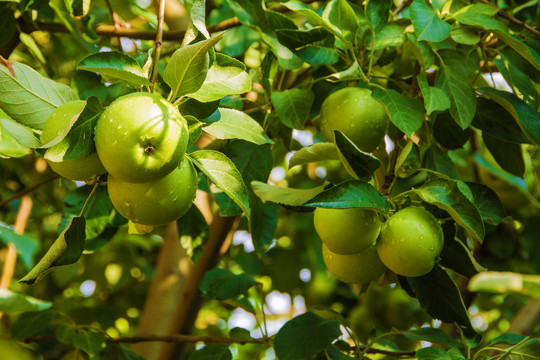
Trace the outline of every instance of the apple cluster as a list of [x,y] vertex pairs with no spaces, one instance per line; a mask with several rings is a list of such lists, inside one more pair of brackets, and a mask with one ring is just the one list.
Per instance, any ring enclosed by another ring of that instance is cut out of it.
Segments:
[[[134,223],[152,226],[164,225],[179,218],[187,212],[195,197],[197,186],[197,173],[190,159],[185,155],[189,137],[187,123],[185,119],[174,106],[160,96],[150,93],[138,92],[122,96],[113,101],[105,110],[97,122],[94,139],[96,152],[86,157],[49,163],[54,171],[66,178],[88,181],[107,173],[107,184],[109,196],[113,205],[119,213]],[[42,142],[52,141],[62,131],[72,118],[84,108],[85,101],[76,101],[58,107],[49,117],[45,123],[42,135]]]
[[415,277],[424,275],[431,271],[443,247],[443,233],[440,225],[433,215],[422,207],[411,206],[398,211],[382,224],[378,214],[374,210],[363,208],[333,209],[317,208],[314,213],[314,227],[323,243],[322,248],[323,259],[329,271],[337,278],[343,282],[365,284],[378,279],[388,269],[400,276]]

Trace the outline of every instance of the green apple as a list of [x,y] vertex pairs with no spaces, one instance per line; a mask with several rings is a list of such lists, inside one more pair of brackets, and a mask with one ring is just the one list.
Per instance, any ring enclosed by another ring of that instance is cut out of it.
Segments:
[[[98,176],[107,173],[101,162],[96,152],[87,156],[74,159],[64,160],[57,162],[46,160],[52,170],[63,177],[74,180],[91,182]],[[44,123],[40,141],[43,145],[52,141],[60,134],[74,117],[82,111],[85,105],[85,101],[79,100],[64,104],[55,109],[48,117]]]
[[320,238],[332,252],[344,255],[358,253],[362,251],[370,246],[374,245],[379,234],[382,224],[376,212],[372,210],[363,208],[331,209],[321,208],[317,208],[314,212],[314,226]]
[[321,120],[320,125],[321,136],[327,141],[334,142],[334,130],[338,130],[342,132],[362,150],[366,152],[372,152],[377,148],[383,139],[387,130],[389,122],[388,117],[383,106],[371,96],[371,90],[364,88],[352,87],[348,87],[339,90],[329,95],[324,101],[321,107],[320,116]]
[[107,172],[118,180],[135,183],[141,183],[156,180],[163,177],[178,167],[184,156],[189,139],[187,122],[175,107],[160,96],[153,94],[140,92],[122,96],[111,103],[106,109],[98,121],[95,133],[95,139],[97,152]]
[[356,254],[343,255],[334,253],[323,243],[322,248],[323,259],[328,270],[338,279],[346,283],[357,284],[364,284],[378,279],[386,271],[386,267],[381,261],[374,246],[371,246]]
[[121,215],[135,223],[144,225],[157,226],[169,223],[178,219],[186,213],[194,200],[197,188],[197,173],[190,159],[185,157],[180,166],[162,178],[153,181],[142,183],[131,183],[123,181],[109,174],[108,179],[108,191],[111,201],[115,208]]
[[435,264],[435,262],[442,250],[444,243],[443,231],[440,225],[434,216],[422,207],[414,206],[410,206],[397,212],[388,219],[382,227],[380,236],[376,245],[377,251],[381,260],[389,269],[399,275],[410,277],[415,277],[424,275],[431,271]]

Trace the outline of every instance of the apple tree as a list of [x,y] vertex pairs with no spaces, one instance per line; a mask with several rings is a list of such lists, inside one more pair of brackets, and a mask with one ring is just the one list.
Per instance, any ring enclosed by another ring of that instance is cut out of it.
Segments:
[[0,359],[399,359],[537,359],[540,352],[540,101],[540,5],[539,1],[439,0],[148,0],[5,0],[0,3],[0,313]]

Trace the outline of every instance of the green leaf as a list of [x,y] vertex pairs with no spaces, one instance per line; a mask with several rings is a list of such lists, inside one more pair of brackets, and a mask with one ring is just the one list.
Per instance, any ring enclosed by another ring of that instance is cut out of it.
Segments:
[[209,123],[203,127],[203,130],[219,139],[240,139],[260,145],[265,144],[272,144],[273,142],[266,134],[264,130],[257,121],[256,121],[244,112],[232,109],[224,108],[220,108],[208,119]]
[[197,31],[205,36],[205,38],[210,38],[210,34],[208,32],[206,28],[205,21],[206,8],[205,7],[205,0],[194,0],[191,5],[190,18],[190,23],[183,40],[183,44],[188,44],[192,41],[197,37]]
[[406,178],[411,176],[416,173],[421,166],[421,161],[420,152],[418,146],[412,141],[408,141],[406,145],[398,155],[395,167],[395,174],[402,178]]
[[50,327],[54,321],[60,317],[60,314],[51,309],[46,309],[48,310],[27,312],[22,313],[10,326],[9,331],[12,338],[18,340],[35,335]]
[[235,327],[229,330],[229,337],[230,337],[237,340],[245,341],[253,339],[251,336],[250,331],[246,329],[238,327]]
[[202,249],[209,239],[209,227],[204,217],[197,206],[191,206],[187,213],[178,220],[177,221],[177,227],[180,240],[181,243],[190,258],[193,262],[197,262],[202,253]]
[[273,104],[278,114],[280,119],[287,127],[295,129],[303,129],[305,121],[308,117],[315,98],[314,92],[310,89],[293,88],[280,92],[273,92],[271,95],[272,104]]
[[307,45],[311,45],[313,44],[318,45],[333,46],[334,38],[332,34],[325,27],[317,26],[306,30],[293,28],[294,29],[280,29],[276,31],[277,37],[280,42],[291,50],[294,51]]
[[0,226],[0,242],[7,246],[12,243],[17,251],[17,254],[21,260],[24,266],[28,270],[30,270],[34,264],[34,257],[39,247],[38,242],[35,240],[23,235],[20,235],[13,231],[2,226]]
[[334,32],[338,34],[350,44],[354,44],[359,25],[358,20],[354,11],[350,5],[346,0],[331,0],[325,8],[322,16],[334,30]]
[[82,59],[77,66],[77,70],[84,70],[98,73],[102,76],[103,80],[111,83],[124,82],[133,87],[138,87],[142,85],[149,86],[153,84],[148,80],[148,74],[144,71],[136,60],[126,54],[115,51],[110,51],[108,52],[100,52],[92,54]]
[[471,131],[470,127],[463,129],[453,120],[448,111],[443,112],[438,114],[434,120],[433,129],[433,135],[438,142],[446,149],[453,150],[462,148],[469,140],[471,135]]
[[426,168],[433,170],[440,174],[447,176],[452,179],[457,180],[460,178],[459,174],[454,164],[447,154],[438,147],[436,145],[432,145],[425,153],[425,164]]
[[516,89],[517,95],[529,106],[534,109],[538,109],[539,96],[538,92],[528,75],[524,73],[521,69],[513,64],[510,59],[503,55],[499,55],[494,58],[494,62],[506,81]]
[[[381,50],[386,48],[391,47],[399,46],[405,43],[406,37],[404,34],[405,30],[405,26],[400,23],[392,22],[385,25],[380,31],[375,34],[375,39],[373,49],[376,50]],[[371,48],[372,34],[368,33],[366,37],[365,44],[367,47]]]
[[458,125],[463,129],[467,128],[471,123],[476,111],[476,99],[473,87],[467,78],[459,74],[448,66],[442,66],[436,77],[435,85],[444,91],[450,99],[450,113]]
[[35,311],[39,311],[47,309],[53,306],[51,302],[46,301],[29,296],[13,292],[6,289],[0,289],[0,310],[3,314],[12,315],[24,312]]
[[295,11],[309,19],[313,25],[317,26],[321,26],[326,29],[335,34],[336,33],[333,27],[322,17],[307,5],[300,1],[296,0],[292,0],[281,4],[291,10]]
[[252,239],[255,249],[262,252],[272,241],[276,232],[278,220],[277,208],[273,203],[269,202],[264,203],[260,200],[256,200],[252,205],[251,222],[251,231]]
[[469,291],[477,292],[502,293],[512,292],[534,297],[536,298],[540,298],[540,276],[536,275],[527,275],[510,272],[504,272],[486,271],[478,274],[471,278],[468,287]]
[[511,114],[522,130],[535,144],[540,144],[540,128],[538,125],[540,122],[540,113],[532,109],[525,103],[515,95],[510,93],[490,88],[483,88],[479,91],[499,104],[507,111]]
[[486,30],[497,30],[495,31],[506,33],[507,29],[505,25],[492,17],[495,14],[488,14],[475,11],[474,12],[475,8],[468,7],[463,9],[454,15],[454,19],[458,21],[463,24],[467,25],[480,27]]
[[214,36],[209,39],[182,47],[175,51],[171,57],[169,62],[165,68],[163,78],[165,82],[171,89],[173,94],[171,98],[173,100],[181,96],[197,92],[203,85],[208,73],[210,58],[208,52],[223,36],[224,32]]
[[213,64],[209,69],[206,77],[200,89],[190,95],[190,97],[203,103],[215,101],[229,95],[243,94],[251,90],[252,79],[245,70],[245,65],[239,61],[222,54],[216,52],[216,57]]
[[76,262],[80,257],[84,249],[85,237],[85,221],[84,217],[74,217],[70,222],[68,226],[60,235],[51,246],[47,252],[33,269],[18,282],[20,282],[31,285],[45,276],[54,266],[68,265]]
[[507,32],[494,30],[495,34],[501,39],[511,47],[521,56],[529,62],[536,70],[540,71],[540,54],[532,48],[527,45],[520,40],[508,34]]
[[[86,239],[91,239],[97,237],[104,231],[107,226],[112,224],[116,212],[109,198],[106,186],[99,186],[88,202],[84,212],[85,224],[85,235]],[[76,217],[80,213],[94,186],[82,186],[71,192],[65,197],[64,204],[64,216],[60,229],[61,232],[67,227],[72,217]]]
[[21,64],[17,62],[10,61],[6,63],[0,61],[0,107],[13,119],[31,128],[41,130],[46,119],[54,109],[65,103],[78,100],[78,98],[74,91],[66,85],[58,83],[44,77],[34,70],[26,65]]
[[478,98],[478,105],[477,112],[472,124],[483,132],[503,140],[514,143],[533,143],[523,132],[516,121],[514,120],[513,115],[497,102],[483,98]]
[[482,137],[487,148],[495,160],[501,167],[501,168],[518,177],[523,177],[525,170],[525,166],[521,144],[517,144],[506,141],[490,135],[486,132],[482,132]]
[[433,9],[423,0],[415,0],[410,6],[410,17],[419,41],[425,40],[432,42],[440,42],[448,38],[452,29],[451,25],[441,20]]
[[[22,145],[7,131],[3,128],[1,120],[0,122],[0,158],[8,158],[12,157],[17,158],[22,157],[30,153],[31,149]],[[2,110],[0,108],[0,114],[2,114]],[[6,117],[7,115],[1,115]]]
[[442,209],[449,213],[452,218],[460,225],[465,228],[471,237],[479,242],[483,240],[485,233],[484,225],[479,212],[475,205],[465,196],[459,188],[457,182],[450,180],[439,178],[430,181],[418,188],[414,190],[423,200]]
[[326,320],[318,316],[311,312],[307,312],[292,319],[287,322],[283,326],[275,336],[274,341],[274,347],[278,360],[284,360],[307,359],[322,351],[341,335],[340,326],[339,322],[335,320]]
[[379,88],[375,88],[372,93],[373,97],[383,104],[387,113],[394,124],[409,137],[413,134],[412,133],[420,128],[424,120],[424,108],[421,103],[421,102],[416,99],[405,96],[392,89],[384,90]]
[[102,112],[102,108],[97,97],[89,97],[85,106],[80,115],[73,117],[69,123],[59,135],[50,142],[41,146],[41,148],[47,148],[44,158],[56,162],[84,157],[90,155],[96,151],[94,140],[94,129]]
[[456,227],[454,222],[447,222],[442,225],[444,236],[444,244],[443,249],[440,255],[440,264],[446,268],[454,270],[455,272],[468,278],[469,278],[478,273],[485,270],[474,258],[470,250],[459,240],[455,238],[456,232]]
[[452,358],[444,349],[436,347],[429,347],[425,348],[417,349],[416,354],[416,358],[419,360],[452,360]]
[[361,151],[356,144],[349,139],[340,130],[334,130],[335,140],[339,156],[348,171],[353,175],[359,179],[366,181],[370,180],[375,170],[376,170],[381,166],[381,162],[375,157],[368,153]]
[[232,360],[232,354],[230,350],[228,344],[209,344],[197,350],[191,354],[188,360]]
[[348,208],[355,207],[370,208],[384,212],[389,211],[390,205],[385,197],[378,192],[373,186],[368,183],[358,180],[349,180],[342,183],[320,193],[303,205],[310,207],[335,208]]
[[441,344],[450,347],[448,348],[460,346],[460,342],[454,339],[441,329],[429,327],[425,327],[418,329],[410,330],[403,333],[404,336],[410,339],[417,340],[428,341],[428,342]]
[[339,160],[336,145],[333,143],[325,142],[321,142],[302,148],[294,153],[294,154],[289,160],[289,169],[297,165],[301,165],[313,162],[332,160]]
[[32,129],[22,124],[16,122],[10,119],[4,118],[0,118],[0,125],[4,131],[5,131],[12,137],[21,145],[27,148],[37,148],[41,146],[39,139],[35,135]]
[[301,206],[318,194],[324,189],[324,185],[309,189],[300,189],[286,188],[269,185],[265,183],[257,181],[252,181],[251,186],[255,194],[263,201],[268,201],[282,205],[293,206]]
[[466,335],[469,336],[475,334],[466,309],[458,289],[455,284],[446,272],[436,264],[432,271],[425,275],[418,277],[411,277],[407,278],[407,282],[415,294],[423,309],[431,316],[444,322],[451,323],[455,322],[463,328]]
[[82,350],[91,355],[99,354],[105,347],[105,338],[103,334],[92,331],[83,331],[77,330],[70,326],[66,325],[61,325],[55,329],[55,337],[61,342],[67,344],[72,344],[76,348]]
[[339,54],[335,48],[331,48],[323,46],[315,45],[306,45],[296,50],[295,53],[300,59],[311,65],[317,66],[320,65],[333,65],[339,61]]
[[[0,340],[0,348],[2,353],[2,357],[5,359],[28,360],[32,360],[41,359],[42,357],[37,351],[33,351],[27,344],[23,344],[19,342],[10,339],[4,338]],[[2,19],[0,19],[1,24]],[[15,28],[15,25],[12,26]]]
[[426,78],[424,74],[420,74],[417,76],[418,84],[424,98],[424,106],[429,116],[433,111],[442,111],[450,108],[451,103],[449,98],[443,90],[435,86],[431,87],[428,83]]
[[392,1],[387,0],[379,1],[374,1],[372,0],[367,3],[365,10],[366,15],[366,19],[371,28],[374,33],[378,33],[388,22],[390,10],[393,4]]
[[234,200],[236,204],[240,206],[245,215],[249,218],[249,194],[240,173],[232,161],[222,153],[212,150],[200,150],[194,152],[189,155],[195,165],[218,187]]
[[233,299],[246,293],[250,288],[259,284],[258,282],[253,279],[250,275],[244,274],[235,274],[227,270],[220,268],[215,268],[205,273],[199,285],[201,292],[206,296],[212,299],[224,300],[225,299]]

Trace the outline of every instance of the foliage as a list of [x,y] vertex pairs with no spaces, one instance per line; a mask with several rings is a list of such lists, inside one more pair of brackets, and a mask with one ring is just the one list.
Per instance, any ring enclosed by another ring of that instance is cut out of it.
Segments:
[[[540,150],[540,34],[537,28],[540,10],[538,1],[436,0],[304,0],[270,1],[266,0],[42,1],[15,0],[0,2],[0,253],[3,269],[0,280],[0,353],[10,359],[232,359],[330,359],[385,358],[452,359],[537,358],[540,348],[538,337],[540,282]],[[85,183],[55,176],[44,159],[57,162],[79,159],[94,153],[94,129],[101,115],[115,99],[133,92],[154,92],[179,109],[188,126],[186,155],[198,172],[197,198],[185,215],[172,224],[155,227],[131,223],[117,212],[108,196],[106,175]],[[411,278],[387,271],[375,282],[350,285],[337,280],[326,268],[319,238],[313,226],[314,209],[367,209],[384,223],[398,211],[414,206],[425,208],[445,243],[430,272]],[[322,105],[329,96],[348,86],[368,89],[376,106],[383,109],[390,121],[385,137],[373,152],[366,152],[339,127],[324,141],[320,130]],[[85,105],[53,140],[44,145],[40,137],[46,119],[57,107],[82,99]]]

